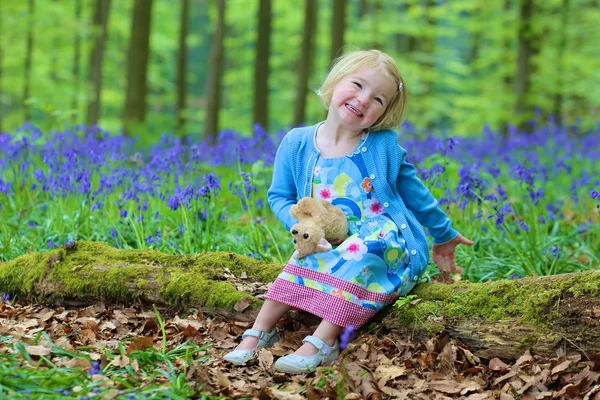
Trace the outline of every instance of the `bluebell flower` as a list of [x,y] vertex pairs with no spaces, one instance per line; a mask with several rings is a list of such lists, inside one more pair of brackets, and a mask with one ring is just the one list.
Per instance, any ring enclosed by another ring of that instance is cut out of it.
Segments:
[[123,209],[124,210],[121,210],[119,214],[121,218],[125,218],[129,215],[128,214],[127,210]]
[[352,326],[347,326],[349,327],[345,327],[340,336],[340,341],[339,346],[340,350],[341,350],[345,349],[348,345],[354,338],[356,335],[356,329]]
[[10,294],[6,293],[3,293],[1,299],[2,303],[6,303],[10,301],[11,297]]
[[92,375],[101,373],[100,364],[98,361],[92,361],[92,366],[90,370],[88,372],[88,376],[92,376]]
[[171,196],[168,201],[168,207],[172,209],[172,210],[176,210],[179,208],[180,202],[177,196]]

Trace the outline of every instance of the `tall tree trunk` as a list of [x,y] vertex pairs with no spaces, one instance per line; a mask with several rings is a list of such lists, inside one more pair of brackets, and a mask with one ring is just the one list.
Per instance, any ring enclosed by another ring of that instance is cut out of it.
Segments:
[[521,0],[520,9],[520,19],[518,33],[517,72],[515,84],[515,93],[517,98],[515,111],[518,118],[521,116],[519,122],[520,128],[525,128],[525,119],[524,115],[529,111],[529,106],[527,98],[530,88],[533,71],[532,61],[537,45],[532,28],[533,16],[534,0]]
[[[3,111],[3,87],[2,82],[3,62],[4,52],[3,47],[4,46],[0,45],[0,134],[2,131],[2,123],[4,118]],[[2,43],[2,25],[0,21],[0,43]],[[2,0],[0,0],[0,9],[2,9]]]
[[258,33],[255,64],[254,79],[255,84],[254,91],[254,99],[253,122],[258,123],[266,130],[268,130],[268,99],[269,89],[268,85],[269,67],[270,45],[271,23],[271,0],[260,0],[258,19]]
[[[509,65],[510,61],[509,55],[513,53],[511,45],[512,41],[512,29],[509,33],[508,23],[505,23],[504,26],[505,32],[503,32],[502,40],[503,54],[501,64]],[[514,86],[514,74],[505,72],[503,78],[504,93],[511,93]],[[503,138],[508,138],[510,119],[509,121],[503,112],[500,122],[500,127]],[[504,0],[504,14],[505,16],[509,15],[511,10],[511,4],[512,0]],[[507,101],[500,105],[509,109]],[[505,69],[505,71],[510,71],[510,69]],[[504,21],[506,22],[506,16]]]
[[189,10],[189,0],[182,0],[181,5],[180,21],[179,44],[177,63],[177,107],[176,111],[177,115],[177,130],[181,132],[185,124],[184,114],[186,107],[186,91],[187,87],[186,83],[187,67],[187,58],[188,54],[186,40],[188,32],[189,20],[188,16]]
[[330,57],[331,61],[342,54],[342,49],[344,45],[344,38],[346,18],[345,16],[346,10],[346,0],[332,0],[333,5],[331,31],[331,42]]
[[102,84],[102,76],[103,56],[108,33],[107,27],[111,0],[96,0],[95,4],[95,8],[93,16],[93,26],[101,32],[96,32],[96,37],[90,57],[89,70],[89,81],[92,88],[92,100],[88,102],[86,121],[87,125],[91,126],[97,123],[100,117]]
[[128,127],[133,123],[143,123],[145,120],[147,105],[147,78],[149,54],[150,50],[149,45],[150,40],[151,14],[153,0],[135,0],[132,18],[131,33],[128,55],[127,68],[127,84],[125,106],[123,114],[123,125],[125,134],[129,134]]
[[[396,52],[400,54],[407,52],[409,48],[409,36],[405,33],[394,33],[394,40]],[[404,2],[400,2],[396,7],[396,12],[399,14],[406,14],[409,6]]]
[[569,8],[569,0],[562,0],[562,6],[560,7],[561,19],[559,37],[559,41],[557,49],[556,66],[557,74],[556,72],[557,79],[555,83],[558,90],[554,95],[553,104],[553,110],[552,112],[555,118],[557,124],[561,125],[563,121],[563,106],[566,88],[564,76],[564,55],[567,44],[567,32]]
[[30,96],[31,78],[32,59],[33,53],[33,21],[35,9],[34,0],[28,0],[28,12],[29,20],[27,30],[26,48],[24,72],[24,88],[23,92],[24,114],[25,121],[29,121],[31,118],[31,106],[27,103]]
[[221,91],[223,75],[224,46],[225,28],[225,0],[216,0],[218,11],[218,16],[216,29],[213,35],[209,58],[209,69],[207,89],[207,100],[204,136],[207,142],[214,144],[218,133],[219,123],[218,115],[221,103]]
[[77,25],[75,32],[74,39],[74,52],[72,76],[73,82],[73,94],[72,105],[71,107],[74,111],[72,118],[72,122],[75,123],[78,119],[77,115],[79,107],[78,99],[80,84],[80,80],[79,76],[80,72],[81,43],[80,33],[78,28],[81,18],[82,5],[81,0],[76,0],[75,9],[75,18]]
[[302,43],[301,56],[299,62],[299,71],[294,114],[294,125],[297,126],[305,122],[306,106],[306,98],[308,90],[308,83],[312,70],[314,54],[314,32],[316,32],[316,25],[317,5],[316,0],[305,0],[305,17]]

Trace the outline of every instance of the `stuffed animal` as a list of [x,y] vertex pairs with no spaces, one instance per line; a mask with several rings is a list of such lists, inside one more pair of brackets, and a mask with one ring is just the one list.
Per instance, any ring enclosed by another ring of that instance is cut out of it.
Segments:
[[302,199],[290,209],[290,215],[299,221],[290,230],[293,237],[295,251],[292,257],[296,259],[301,258],[316,252],[323,252],[333,249],[328,240],[343,240],[347,238],[348,234],[348,224],[346,216],[343,211],[324,200],[319,201],[311,197],[307,197]]

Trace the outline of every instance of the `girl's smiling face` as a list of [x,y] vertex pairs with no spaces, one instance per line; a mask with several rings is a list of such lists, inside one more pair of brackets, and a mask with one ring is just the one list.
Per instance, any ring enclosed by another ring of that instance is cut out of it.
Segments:
[[339,81],[333,92],[328,117],[333,117],[352,130],[359,131],[371,127],[384,113],[389,103],[396,94],[398,89],[393,80],[385,75],[377,69],[366,69],[364,70],[359,70],[347,75]]

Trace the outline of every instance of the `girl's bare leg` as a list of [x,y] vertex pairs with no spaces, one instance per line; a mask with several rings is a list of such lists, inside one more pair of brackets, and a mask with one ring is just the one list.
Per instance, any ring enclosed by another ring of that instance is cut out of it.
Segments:
[[[323,319],[317,328],[313,334],[313,335],[324,341],[327,345],[332,346],[334,345],[336,340],[340,334],[343,329],[343,327],[334,324]],[[317,354],[318,349],[308,342],[306,342],[299,348],[298,348],[294,354],[301,356],[309,356]]]
[[[258,330],[265,332],[270,332],[278,321],[291,307],[282,303],[268,299],[266,299],[262,307],[252,328]],[[238,348],[240,350],[249,350],[255,348],[258,343],[259,338],[250,336],[243,339]]]

